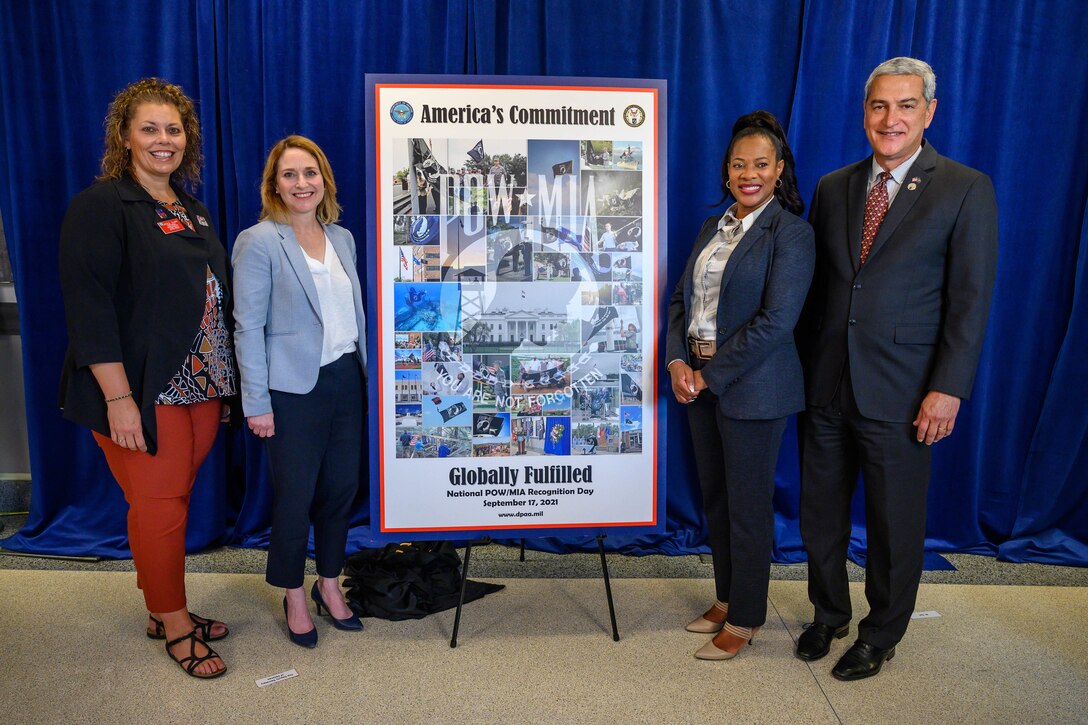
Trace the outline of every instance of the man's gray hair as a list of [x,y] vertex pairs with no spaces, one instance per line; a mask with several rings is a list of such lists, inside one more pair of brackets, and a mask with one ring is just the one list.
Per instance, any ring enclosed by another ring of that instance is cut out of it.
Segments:
[[868,100],[872,84],[877,77],[883,75],[914,75],[920,77],[923,83],[923,96],[927,105],[935,98],[936,82],[935,74],[931,66],[924,61],[908,57],[897,57],[885,61],[877,66],[870,75],[864,87],[864,99]]

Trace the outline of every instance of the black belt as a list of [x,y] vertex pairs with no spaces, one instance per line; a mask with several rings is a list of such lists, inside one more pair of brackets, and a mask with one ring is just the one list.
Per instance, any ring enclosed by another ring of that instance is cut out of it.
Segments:
[[716,351],[716,341],[710,340],[703,340],[689,336],[688,339],[690,356],[694,359],[703,360],[710,360]]

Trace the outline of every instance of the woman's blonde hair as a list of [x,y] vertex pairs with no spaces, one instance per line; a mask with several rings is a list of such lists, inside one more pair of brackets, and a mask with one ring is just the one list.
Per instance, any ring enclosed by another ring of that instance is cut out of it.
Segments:
[[270,150],[262,176],[261,191],[262,206],[259,220],[269,219],[281,223],[288,223],[288,212],[285,204],[277,193],[276,184],[278,162],[288,148],[295,148],[305,151],[315,158],[324,183],[324,196],[318,207],[316,217],[323,225],[338,222],[341,209],[336,199],[336,187],[331,168],[326,155],[316,143],[305,137],[298,135],[291,135],[276,143]]
[[193,191],[199,186],[203,161],[201,132],[193,101],[186,95],[181,87],[155,77],[148,77],[132,83],[117,93],[110,105],[104,122],[105,136],[105,148],[101,163],[101,173],[98,180],[117,179],[130,172],[132,162],[130,151],[125,146],[129,125],[138,107],[146,103],[171,105],[178,111],[186,137],[186,145],[181,164],[170,178]]

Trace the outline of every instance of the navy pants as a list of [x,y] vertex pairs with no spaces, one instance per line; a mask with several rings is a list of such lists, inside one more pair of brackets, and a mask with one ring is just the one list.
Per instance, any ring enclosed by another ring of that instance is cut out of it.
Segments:
[[774,531],[773,497],[775,486],[774,474],[780,445],[787,421],[786,417],[767,420],[743,420],[728,418],[722,414],[717,397],[709,390],[703,390],[695,401],[686,406],[695,452],[695,461],[708,525],[709,543],[712,552],[717,600],[729,603],[728,622],[739,627],[756,627],[765,624]]
[[318,380],[313,390],[304,394],[270,391],[276,432],[267,442],[274,492],[273,513],[265,581],[274,586],[289,589],[302,587],[311,520],[313,524],[316,567],[319,575],[328,578],[338,577],[343,567],[351,507],[359,487],[363,428],[364,403],[360,365],[354,353],[349,353],[320,369]]

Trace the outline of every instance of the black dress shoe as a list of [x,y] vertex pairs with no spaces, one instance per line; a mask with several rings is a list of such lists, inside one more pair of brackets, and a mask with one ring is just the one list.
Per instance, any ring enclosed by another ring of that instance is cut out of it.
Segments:
[[316,648],[318,641],[318,634],[315,627],[308,631],[303,633],[297,633],[291,630],[288,617],[288,607],[286,595],[283,599],[283,607],[285,615],[285,619],[288,619],[287,624],[287,631],[290,639],[294,644],[308,648]]
[[836,628],[822,623],[813,623],[799,636],[796,649],[796,657],[806,661],[814,661],[822,658],[830,652],[831,639],[841,639],[849,633],[849,623]]
[[866,642],[858,640],[847,651],[832,670],[832,675],[839,680],[850,681],[866,678],[879,673],[884,662],[893,658],[895,654],[895,646],[888,649],[880,649]]

